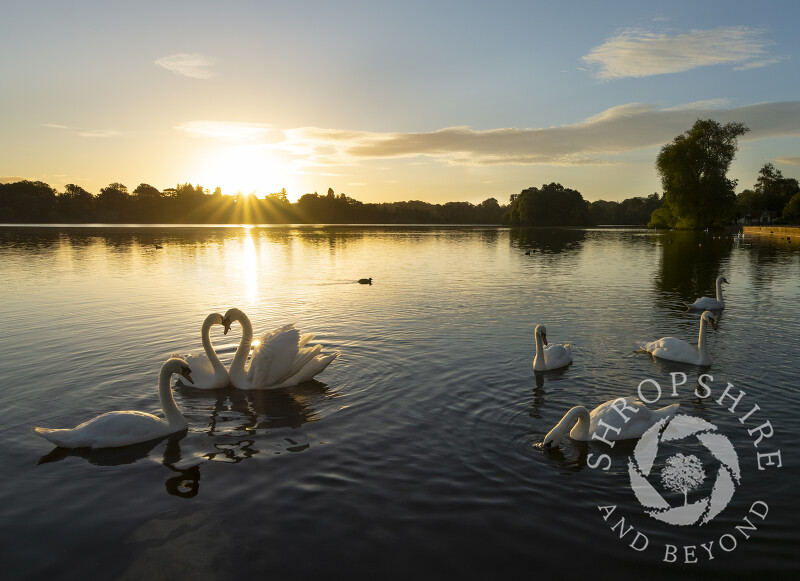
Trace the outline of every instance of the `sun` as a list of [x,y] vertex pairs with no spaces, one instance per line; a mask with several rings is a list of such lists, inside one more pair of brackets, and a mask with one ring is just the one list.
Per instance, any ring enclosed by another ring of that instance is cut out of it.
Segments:
[[253,193],[262,198],[270,193],[278,192],[284,188],[288,191],[293,191],[299,186],[290,161],[281,159],[279,155],[267,145],[257,144],[244,144],[215,149],[203,156],[196,174],[201,185],[212,191],[218,186],[224,194]]

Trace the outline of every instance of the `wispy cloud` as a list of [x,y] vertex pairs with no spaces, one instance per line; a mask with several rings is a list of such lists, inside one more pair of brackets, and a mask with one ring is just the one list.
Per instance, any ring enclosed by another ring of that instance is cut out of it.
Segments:
[[595,71],[594,76],[600,79],[616,79],[630,77],[640,77],[681,72],[704,66],[724,64],[736,65],[735,69],[742,70],[765,66],[779,61],[781,57],[769,56],[767,50],[769,44],[762,29],[740,26],[736,27],[723,27],[707,30],[697,30],[672,36],[639,29],[626,30],[592,50],[581,59]]
[[[478,131],[465,127],[452,127],[424,133],[386,133],[307,127],[282,130],[280,141],[272,141],[270,147],[304,164],[326,167],[356,165],[365,160],[396,158],[426,158],[446,164],[479,166],[505,164],[578,166],[615,164],[619,162],[616,156],[630,151],[661,146],[691,127],[698,118],[712,118],[721,123],[742,122],[752,130],[743,139],[758,139],[781,136],[800,136],[800,101],[759,104],[733,108],[723,108],[724,101],[705,101],[677,107],[662,108],[652,105],[633,103],[611,108],[576,124],[543,129],[505,128]],[[226,137],[226,132],[207,131],[206,136]],[[181,127],[203,127],[205,122],[188,122]],[[230,124],[236,126],[267,128],[257,124]]]
[[217,63],[217,59],[206,55],[195,53],[176,53],[156,60],[155,64],[177,75],[198,79],[207,79],[216,75],[210,68]]
[[281,136],[280,132],[274,129],[270,125],[257,123],[216,121],[204,120],[195,120],[178,125],[177,129],[185,132],[194,137],[200,137],[222,139],[240,142],[245,141],[252,141],[269,139],[274,140],[277,134]]
[[100,138],[111,137],[121,135],[121,132],[116,130],[102,129],[88,129],[58,124],[48,123],[41,123],[42,127],[64,131],[71,133],[80,137],[95,138]]
[[380,133],[312,128],[300,128],[285,131],[287,139],[283,145],[289,150],[323,165],[347,162],[354,163],[359,159],[426,156],[456,165],[539,164],[573,166],[615,163],[614,156],[630,151],[663,145],[690,127],[697,118],[712,118],[722,123],[734,121],[743,122],[752,130],[745,138],[756,139],[777,136],[800,135],[800,101],[792,102],[759,104],[742,107],[709,109],[706,102],[699,105],[667,108],[635,103],[611,108],[577,124],[542,129],[506,128],[478,131],[465,127],[453,127],[425,133]]
[[800,165],[800,157],[794,156],[785,156],[787,157],[782,157],[775,159],[776,163],[786,165]]

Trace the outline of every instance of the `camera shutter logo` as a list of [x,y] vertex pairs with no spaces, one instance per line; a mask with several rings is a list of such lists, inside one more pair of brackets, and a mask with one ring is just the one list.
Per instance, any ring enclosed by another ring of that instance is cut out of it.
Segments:
[[[710,521],[725,508],[730,501],[740,480],[738,456],[728,438],[717,432],[716,426],[700,418],[686,415],[677,415],[667,424],[667,420],[662,420],[647,430],[637,443],[632,457],[628,462],[631,485],[637,498],[650,516],[669,524],[684,526],[698,523],[702,525]],[[684,506],[671,507],[647,479],[651,472],[661,442],[676,442],[692,436],[696,437],[720,463],[712,490],[709,496],[691,503],[687,499],[688,491],[700,485],[705,479],[706,475],[699,459],[693,455],[685,456],[679,453],[669,458],[660,474],[663,484],[672,491],[684,493]]]

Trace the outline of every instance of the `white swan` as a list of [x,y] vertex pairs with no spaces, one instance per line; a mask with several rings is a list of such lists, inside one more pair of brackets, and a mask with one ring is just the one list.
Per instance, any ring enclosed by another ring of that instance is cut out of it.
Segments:
[[707,350],[706,337],[706,322],[710,324],[713,329],[717,329],[716,320],[710,311],[704,311],[700,320],[700,327],[697,348],[680,339],[670,337],[666,337],[646,343],[639,343],[640,350],[648,352],[654,356],[663,359],[703,366],[712,364]]
[[[592,434],[597,433],[598,437],[610,441],[614,441],[639,438],[658,421],[672,419],[680,405],[677,403],[652,411],[634,396],[607,401],[589,412],[584,406],[578,406],[571,408],[553,429],[544,438],[543,445],[558,446],[565,435],[569,434],[572,439],[580,441],[589,441],[593,439]],[[605,425],[600,425],[601,420]]]
[[572,361],[572,349],[570,344],[548,344],[546,337],[546,329],[544,325],[537,325],[535,329],[536,352],[533,364],[533,371],[543,371],[560,368],[569,365]]
[[721,310],[725,309],[722,293],[722,283],[729,284],[725,276],[719,276],[716,280],[716,298],[706,297],[698,298],[694,303],[686,304],[687,309],[704,310]]
[[[192,371],[194,382],[193,388],[204,389],[216,389],[230,386],[230,379],[228,371],[218,357],[211,343],[210,336],[210,330],[213,325],[223,325],[223,316],[218,313],[212,313],[207,316],[201,327],[201,338],[205,354],[191,354],[182,356]],[[173,357],[181,357],[177,355]]]
[[188,423],[178,408],[171,391],[170,380],[172,374],[177,373],[191,382],[191,370],[184,360],[177,358],[171,358],[162,365],[159,377],[159,398],[166,420],[151,414],[137,411],[111,411],[98,416],[71,429],[54,429],[38,427],[34,428],[37,433],[52,443],[64,448],[107,448],[127,446],[159,438],[184,430],[188,427]]
[[321,355],[322,346],[304,347],[315,335],[311,334],[301,335],[292,323],[263,335],[258,345],[254,348],[248,370],[245,366],[253,339],[252,325],[248,317],[240,309],[232,308],[227,311],[223,319],[226,335],[234,321],[238,321],[242,327],[242,337],[229,370],[231,384],[238,389],[272,389],[295,385],[309,380],[322,371],[339,355],[339,351],[329,354]]

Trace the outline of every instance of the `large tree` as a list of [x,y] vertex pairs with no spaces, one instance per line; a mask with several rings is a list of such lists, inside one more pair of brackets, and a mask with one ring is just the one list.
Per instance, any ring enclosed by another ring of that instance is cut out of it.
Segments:
[[660,215],[670,215],[674,223],[667,225],[688,228],[696,228],[725,223],[734,216],[736,199],[734,191],[736,180],[727,179],[727,172],[738,149],[737,139],[750,130],[744,124],[734,122],[723,125],[711,119],[703,120],[698,119],[692,127],[669,143],[663,146],[656,160],[656,166],[661,177],[664,194],[664,209]]
[[584,226],[589,225],[591,221],[587,204],[579,192],[556,183],[544,185],[540,188],[532,187],[522,191],[517,195],[513,195],[508,209],[503,218],[504,223],[514,226]]
[[770,163],[767,163],[760,169],[758,178],[754,187],[759,203],[764,207],[756,209],[761,210],[766,209],[780,212],[793,196],[800,191],[800,186],[797,179],[791,178],[784,178],[781,171],[777,169]]

